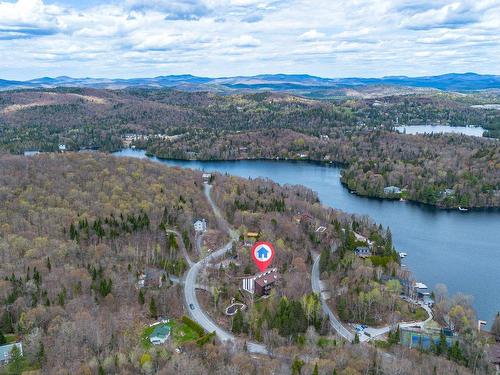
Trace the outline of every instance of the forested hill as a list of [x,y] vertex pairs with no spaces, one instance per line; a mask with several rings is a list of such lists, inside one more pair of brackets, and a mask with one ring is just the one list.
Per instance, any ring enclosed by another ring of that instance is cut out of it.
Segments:
[[482,125],[492,138],[500,133],[500,111],[487,105],[499,99],[495,93],[462,95],[437,93],[433,94],[393,95],[383,97],[358,99],[315,100],[293,95],[271,93],[220,95],[209,92],[188,92],[165,89],[104,90],[73,88],[0,92],[0,151],[15,153],[30,151],[58,151],[61,144],[68,151],[87,149],[113,151],[131,145],[147,149],[149,153],[163,157],[183,159],[220,159],[277,158],[340,162],[347,166],[343,181],[359,194],[386,198],[383,188],[394,184],[404,190],[404,198],[444,207],[500,207],[500,155],[498,141],[457,135],[410,136],[393,132],[393,126],[415,124]]
[[400,93],[403,87],[416,89],[420,88],[450,91],[464,91],[494,89],[500,89],[500,76],[494,75],[484,75],[472,73],[448,74],[436,76],[413,77],[401,76],[391,76],[379,78],[361,78],[357,77],[345,78],[325,78],[303,74],[290,75],[286,74],[265,74],[253,76],[243,76],[216,78],[200,77],[189,75],[179,75],[161,76],[150,78],[115,79],[101,78],[75,78],[64,76],[52,78],[45,77],[24,81],[0,80],[0,90],[7,90],[23,88],[38,88],[72,87],[105,88],[111,89],[140,87],[147,88],[174,88],[187,91],[198,91],[202,90],[218,92],[251,92],[264,91],[298,93],[314,97],[321,97],[335,95],[347,95],[359,92],[369,91],[371,87],[384,86]]
[[[212,266],[199,281],[213,287],[213,296],[197,293],[204,308],[221,313],[231,300],[244,298],[239,290],[242,275],[254,273],[245,239],[248,230],[257,230],[262,239],[273,241],[277,250],[273,263],[283,274],[276,292],[248,307],[241,333],[233,326],[233,332],[264,343],[273,349],[274,357],[249,355],[241,346],[229,347],[206,335],[202,327],[184,316],[188,313],[182,285],[177,282],[189,267],[184,249],[192,259],[203,259],[203,254],[198,252],[192,222],[193,218],[207,218],[209,231],[203,237],[213,236],[221,245],[227,241],[227,234],[217,228],[217,222],[204,194],[201,172],[167,167],[157,163],[94,153],[47,153],[30,157],[7,155],[0,156],[0,326],[0,339],[22,341],[23,355],[0,369],[0,373],[19,374],[31,369],[41,374],[189,374],[212,375],[261,373],[270,374],[288,373],[294,359],[304,358],[303,372],[312,373],[315,365],[328,374],[403,373],[412,375],[433,373],[466,375],[490,373],[481,342],[474,334],[475,317],[467,298],[449,300],[442,296],[436,320],[450,316],[451,324],[468,332],[455,351],[435,351],[439,355],[393,346],[359,345],[334,339],[329,333],[329,324],[311,290],[311,252],[323,253],[321,267],[342,293],[338,296],[344,305],[342,313],[346,318],[370,321],[415,316],[418,312],[399,298],[400,288],[391,289],[382,274],[410,278],[409,272],[400,268],[389,230],[381,228],[366,217],[358,217],[321,206],[313,192],[301,186],[280,186],[268,180],[257,179],[245,180],[230,176],[214,175],[213,198],[228,222],[242,235],[227,257],[228,267]],[[150,325],[161,317],[170,319],[171,335],[164,345],[153,346],[149,341]],[[354,231],[373,241],[374,257],[365,261],[355,256],[353,251],[359,244]],[[153,275],[142,289],[138,283],[143,272]],[[309,220],[297,220],[297,212],[308,213]],[[319,233],[316,229],[320,223],[326,231]],[[330,257],[323,256],[338,248]]]

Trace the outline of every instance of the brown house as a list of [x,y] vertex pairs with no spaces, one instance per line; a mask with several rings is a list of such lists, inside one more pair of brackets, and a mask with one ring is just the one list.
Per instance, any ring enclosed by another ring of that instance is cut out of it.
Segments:
[[257,296],[269,295],[272,288],[276,285],[279,275],[276,268],[272,268],[262,273],[255,275],[251,277],[244,278],[242,281],[242,289],[248,292]]
[[262,274],[262,275],[255,279],[255,295],[259,296],[268,295],[278,279],[278,274],[275,268],[271,270]]

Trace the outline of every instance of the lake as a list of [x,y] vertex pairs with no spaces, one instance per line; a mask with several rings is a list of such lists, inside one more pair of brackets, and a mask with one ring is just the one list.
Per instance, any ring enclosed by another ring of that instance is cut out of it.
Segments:
[[[390,227],[396,249],[409,253],[402,263],[409,266],[417,279],[431,287],[438,283],[447,284],[450,293],[461,292],[474,296],[474,304],[479,318],[488,321],[488,329],[500,305],[500,210],[489,210],[461,212],[457,210],[442,210],[432,207],[413,203],[365,198],[351,193],[340,184],[340,168],[334,166],[305,162],[273,161],[256,160],[252,161],[223,161],[211,162],[150,159],[167,165],[225,173],[247,178],[265,177],[281,184],[302,184],[317,192],[322,203],[347,212],[370,216],[378,223]],[[114,155],[140,158],[146,158],[144,151],[127,149],[116,153]]]
[[479,126],[456,126],[434,125],[414,125],[410,126],[401,126],[395,127],[395,130],[401,133],[411,134],[452,133],[457,133],[472,136],[482,137],[485,129]]

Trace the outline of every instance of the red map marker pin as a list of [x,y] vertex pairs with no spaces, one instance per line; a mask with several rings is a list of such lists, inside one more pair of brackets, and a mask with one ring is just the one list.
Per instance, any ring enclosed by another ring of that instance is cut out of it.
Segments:
[[271,262],[274,256],[275,251],[273,245],[268,242],[256,242],[253,246],[251,250],[251,254],[254,261],[257,266],[261,272],[265,271]]

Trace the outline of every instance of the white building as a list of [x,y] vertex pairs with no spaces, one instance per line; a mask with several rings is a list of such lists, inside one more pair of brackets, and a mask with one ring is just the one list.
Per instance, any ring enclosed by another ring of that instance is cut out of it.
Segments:
[[207,223],[205,219],[201,219],[203,220],[198,220],[194,222],[193,226],[196,232],[205,232],[207,229]]
[[210,182],[210,180],[212,176],[210,173],[203,173],[202,176],[204,183],[206,183]]

